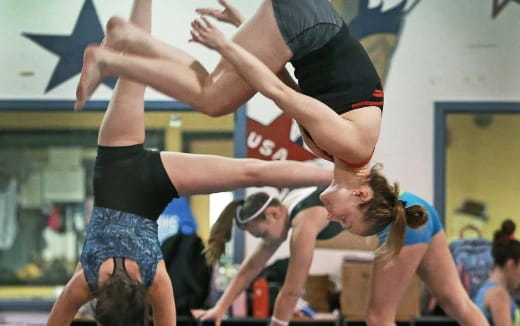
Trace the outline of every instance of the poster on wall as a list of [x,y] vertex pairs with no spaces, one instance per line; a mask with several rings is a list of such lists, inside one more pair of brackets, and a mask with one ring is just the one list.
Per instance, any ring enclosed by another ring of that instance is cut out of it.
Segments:
[[269,160],[296,160],[300,161],[315,160],[317,157],[304,147],[300,136],[299,129],[296,122],[287,115],[278,110],[264,109],[255,111],[248,109],[247,122],[247,136],[246,140],[247,152],[247,157]]

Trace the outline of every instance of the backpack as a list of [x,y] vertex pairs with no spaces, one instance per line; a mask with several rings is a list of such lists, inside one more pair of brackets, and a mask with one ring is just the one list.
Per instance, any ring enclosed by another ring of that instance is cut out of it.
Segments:
[[454,241],[449,244],[449,248],[452,255],[460,277],[463,284],[471,299],[474,298],[478,290],[487,279],[492,268],[493,264],[493,260],[491,251],[492,247],[490,241],[484,238],[477,238],[473,239],[459,239]]
[[204,244],[198,235],[177,233],[164,241],[161,246],[166,268],[174,287],[174,293],[177,315],[184,316],[191,316],[191,309],[205,308],[205,304],[211,289],[212,267],[207,265],[205,258],[202,252],[204,248]]

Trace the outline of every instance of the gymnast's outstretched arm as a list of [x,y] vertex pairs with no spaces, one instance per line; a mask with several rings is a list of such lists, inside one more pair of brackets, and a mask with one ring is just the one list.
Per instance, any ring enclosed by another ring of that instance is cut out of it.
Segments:
[[47,326],[55,326],[70,325],[76,313],[80,307],[91,299],[92,299],[92,295],[88,287],[80,264],[78,263],[75,273],[63,289],[55,303],[51,311],[47,322]]
[[264,239],[260,243],[256,248],[251,255],[247,257],[240,267],[238,272],[233,278],[228,286],[214,307],[207,310],[199,309],[191,310],[194,317],[202,321],[207,320],[214,320],[215,326],[220,326],[222,319],[234,300],[262,270],[267,262],[277,250],[283,241],[268,241]]

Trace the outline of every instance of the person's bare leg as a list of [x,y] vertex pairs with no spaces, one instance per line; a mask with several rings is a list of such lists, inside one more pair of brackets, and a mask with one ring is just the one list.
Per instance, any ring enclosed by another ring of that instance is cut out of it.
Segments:
[[430,245],[419,267],[419,274],[446,313],[457,320],[463,326],[483,326],[490,325],[482,313],[469,297],[461,282],[448,247],[444,231],[441,231],[433,237]]
[[[107,23],[106,30],[105,47],[109,48],[115,51],[142,56],[144,57],[168,59],[184,65],[189,66],[195,62],[200,65],[196,59],[188,53],[159,39],[153,37],[148,33],[137,25],[118,16],[112,16]],[[206,71],[205,75],[209,75]]]
[[[196,94],[201,94],[203,90],[201,81],[196,74],[191,73],[192,70],[181,64],[163,59],[151,59],[138,56],[122,55],[111,50],[102,48],[97,46],[90,46],[85,50],[82,72],[76,94],[77,99],[75,109],[80,110],[89,96],[106,76],[119,76],[126,79],[144,83],[149,85],[164,93],[170,92],[170,81],[177,85],[175,92],[168,94],[169,95],[176,93],[189,94],[195,98]],[[181,72],[186,72],[184,78],[176,75]],[[182,97],[177,99],[182,100]]]
[[[119,79],[102,122],[98,135],[98,144],[106,146],[124,146],[138,144],[144,142],[145,135],[144,124],[144,98],[145,86],[141,84],[137,83],[122,78]],[[135,0],[132,10],[130,20],[145,33],[150,33],[151,27],[151,0]]]
[[[209,74],[205,68],[194,58],[186,52],[167,43],[158,39],[154,39],[148,34],[137,26],[119,17],[113,16],[107,24],[107,31],[106,46],[118,51],[151,58],[160,58],[170,60],[190,67],[198,77],[202,83]],[[300,91],[298,86],[286,69],[282,69],[278,75],[281,80],[293,89]]]
[[[127,42],[122,42],[129,51],[133,51],[133,43],[147,44],[152,50],[147,51],[160,54],[170,51],[176,54],[167,56],[163,55],[148,57],[128,54],[122,55],[117,51],[92,47],[86,50],[83,71],[77,91],[77,110],[81,108],[100,83],[103,77],[110,76],[123,76],[150,86],[161,92],[190,105],[202,112],[212,116],[218,116],[230,113],[243,104],[254,94],[254,90],[240,77],[228,63],[221,61],[212,73],[201,79],[204,73],[199,63],[183,51],[167,45],[152,38],[147,38],[136,32],[137,37],[126,36]],[[279,72],[292,56],[291,50],[286,45],[277,26],[272,6],[271,0],[266,0],[259,8],[254,16],[239,28],[233,39],[260,59],[273,71]],[[116,33],[109,35],[110,44],[118,44]],[[111,30],[118,30],[112,26]]]
[[408,287],[416,273],[417,268],[427,249],[428,244],[416,244],[403,247],[398,255],[390,263],[378,262],[374,263],[371,285],[370,296],[367,311],[367,325],[372,326],[395,326],[395,319],[398,307],[404,296]]
[[320,167],[307,163],[287,160],[283,161],[267,161],[256,159],[240,159],[211,155],[192,154],[172,152],[161,152],[161,158],[165,169],[180,196],[185,196],[235,190],[240,188],[254,186],[270,186],[282,188],[287,187],[297,187],[323,185],[328,185],[332,178],[332,169]]

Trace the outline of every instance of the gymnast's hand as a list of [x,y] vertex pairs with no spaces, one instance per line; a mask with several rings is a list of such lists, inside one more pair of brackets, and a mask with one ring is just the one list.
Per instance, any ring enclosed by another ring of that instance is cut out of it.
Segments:
[[194,20],[191,24],[192,29],[191,34],[192,37],[190,41],[193,41],[202,44],[211,49],[217,50],[225,45],[228,41],[223,33],[216,27],[206,18],[206,17],[202,16],[198,19]]
[[201,15],[206,15],[211,16],[220,21],[223,22],[229,23],[237,27],[241,25],[245,19],[244,18],[238,9],[230,5],[224,0],[220,0],[218,1],[225,9],[209,8],[200,8],[196,9],[196,12]]
[[207,320],[214,320],[214,325],[216,326],[220,326],[224,313],[218,310],[216,306],[208,310],[196,309],[191,310],[193,317],[197,319],[202,321]]

